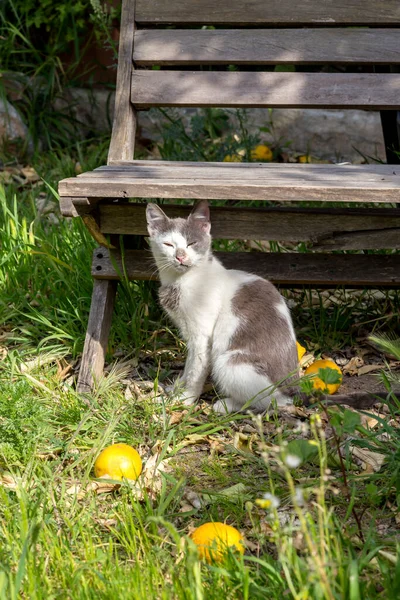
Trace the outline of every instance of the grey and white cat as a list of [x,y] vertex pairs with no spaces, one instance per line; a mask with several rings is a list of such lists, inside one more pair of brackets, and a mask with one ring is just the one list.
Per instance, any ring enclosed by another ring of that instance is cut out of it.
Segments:
[[244,271],[226,269],[211,252],[210,215],[207,201],[199,201],[187,219],[167,217],[160,207],[154,204],[148,204],[146,213],[151,249],[158,268],[161,284],[159,295],[161,304],[180,331],[187,344],[188,353],[184,371],[178,382],[185,404],[193,404],[201,394],[205,380],[210,373],[222,399],[214,404],[214,410],[221,413],[237,411],[247,407],[256,412],[266,411],[273,398],[279,407],[293,402],[285,387],[297,373],[298,363],[295,335],[290,313],[284,299],[270,282]]

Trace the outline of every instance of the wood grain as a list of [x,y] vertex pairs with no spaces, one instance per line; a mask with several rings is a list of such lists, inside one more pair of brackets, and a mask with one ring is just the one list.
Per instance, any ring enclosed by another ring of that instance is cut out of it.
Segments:
[[345,108],[395,109],[400,108],[400,74],[390,73],[295,73],[263,72],[218,72],[196,71],[153,71],[139,70],[133,72],[131,102],[139,109],[145,109],[156,106],[171,107],[191,107],[294,108]]
[[75,178],[65,179],[59,183],[60,196],[74,197],[123,198],[156,198],[211,199],[288,201],[315,200],[354,202],[400,202],[400,172],[395,166],[385,165],[326,165],[272,164],[249,165],[218,163],[195,163],[182,165],[171,163],[151,165],[151,161],[134,161],[133,167],[106,169],[101,169]]
[[[349,287],[378,287],[383,286],[400,287],[400,257],[395,255],[350,255],[265,253],[261,252],[241,253],[222,252],[215,254],[227,268],[242,269],[269,279],[275,283],[284,286],[292,286],[312,285],[316,287],[329,287],[339,285],[345,285]],[[156,279],[156,270],[149,251],[129,250],[125,253],[124,269],[119,253],[114,253],[111,261],[109,251],[100,247],[95,251],[92,266],[92,276],[98,279],[119,279],[125,268],[128,279]]]
[[[318,209],[275,207],[265,208],[245,208],[211,207],[212,234],[215,239],[241,239],[309,242],[313,244],[313,249],[338,249],[347,250],[400,248],[400,215],[397,209]],[[102,234],[134,235],[147,235],[145,204],[130,204],[121,205],[115,204],[101,204],[98,208],[98,216]],[[192,209],[192,206],[176,206],[164,205],[163,209],[170,218],[187,217]]]
[[122,7],[118,57],[117,84],[116,91],[114,116],[111,140],[108,155],[108,164],[112,164],[113,160],[128,160],[133,158],[134,154],[134,150],[136,129],[136,112],[130,100],[130,83],[133,67],[132,59],[135,24],[135,1],[124,1]]
[[176,30],[136,30],[135,35],[133,59],[138,66],[162,65],[203,64],[267,65],[272,64],[369,64],[400,64],[400,29],[394,29],[312,29],[308,29],[232,30]]
[[116,278],[113,278],[115,281],[95,279],[94,284],[89,319],[80,369],[77,386],[78,393],[85,393],[91,391],[95,382],[102,376],[109,333],[111,325],[112,315],[117,285]]
[[145,0],[136,0],[136,22],[142,25],[153,24],[198,24],[211,25],[215,24],[266,25],[302,25],[325,26],[354,25],[394,25],[400,23],[400,6],[398,0],[323,0],[309,0],[295,3],[291,0],[220,0],[216,2],[212,0]]

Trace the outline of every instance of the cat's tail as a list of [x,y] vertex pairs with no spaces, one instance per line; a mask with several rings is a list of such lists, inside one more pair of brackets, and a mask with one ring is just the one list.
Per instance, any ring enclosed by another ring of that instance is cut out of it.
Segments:
[[298,391],[294,391],[290,394],[294,401],[299,400],[306,406],[316,405],[321,402],[324,404],[333,405],[346,405],[355,409],[368,409],[378,403],[390,404],[391,406],[397,400],[400,406],[400,395],[397,391],[394,399],[392,394],[383,391],[375,393],[363,392],[357,392],[350,394],[341,394],[314,396]]

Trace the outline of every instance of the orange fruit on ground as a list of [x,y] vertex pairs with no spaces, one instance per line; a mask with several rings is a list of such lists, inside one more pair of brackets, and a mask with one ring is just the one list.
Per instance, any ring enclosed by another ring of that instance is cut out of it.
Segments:
[[[306,369],[304,375],[314,375],[311,381],[312,381],[314,389],[318,389],[323,391],[323,392],[331,395],[337,392],[342,382],[342,373],[340,368],[336,364],[333,360],[329,359],[321,359],[316,361]],[[324,383],[318,376],[319,369],[324,369],[329,368],[337,371],[340,375],[340,383],[328,384]]]
[[237,529],[229,525],[219,522],[209,522],[200,526],[191,534],[191,538],[197,546],[200,557],[208,562],[216,561],[219,562],[223,560],[224,556],[229,548],[236,550],[243,554],[245,550],[242,536]]
[[94,467],[95,477],[107,476],[111,479],[121,480],[124,478],[132,480],[136,480],[139,476],[142,470],[142,461],[138,452],[132,447],[123,443],[117,443],[107,447],[100,453],[95,462]]
[[251,156],[252,160],[269,161],[273,160],[273,153],[271,149],[266,145],[265,144],[261,144],[256,146],[251,150]]
[[298,359],[299,363],[302,357],[303,357],[306,352],[306,348],[302,346],[299,342],[296,341],[297,352],[298,356]]
[[242,162],[242,158],[241,156],[236,154],[231,154],[233,155],[227,155],[223,158],[223,162]]

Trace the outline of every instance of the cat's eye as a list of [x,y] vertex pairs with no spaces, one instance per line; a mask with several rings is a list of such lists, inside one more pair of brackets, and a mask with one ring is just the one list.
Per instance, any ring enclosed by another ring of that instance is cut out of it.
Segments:
[[194,242],[188,243],[187,246],[188,247],[195,245],[197,243],[195,240]]
[[163,243],[163,244],[169,247],[173,247],[173,244],[166,242]]

